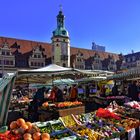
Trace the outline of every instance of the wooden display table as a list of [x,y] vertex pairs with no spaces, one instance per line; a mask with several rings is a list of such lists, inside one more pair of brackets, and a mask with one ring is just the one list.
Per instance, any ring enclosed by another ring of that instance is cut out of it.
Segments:
[[55,110],[45,109],[45,110],[42,108],[41,107],[38,111],[39,117],[39,121],[46,121],[54,119],[59,119],[57,118],[61,117],[73,114],[76,115],[80,114],[85,113],[85,106],[83,105],[81,106],[76,106],[68,108],[60,109],[53,109]]
[[85,106],[76,106],[78,107],[74,107],[63,109],[58,109],[59,116],[61,117],[73,114],[76,115],[80,114],[85,113]]

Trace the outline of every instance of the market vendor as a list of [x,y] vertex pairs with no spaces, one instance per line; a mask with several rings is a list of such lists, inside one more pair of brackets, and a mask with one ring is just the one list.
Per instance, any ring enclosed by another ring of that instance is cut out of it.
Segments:
[[70,100],[73,101],[77,100],[78,94],[77,86],[75,85],[73,85],[70,92]]
[[41,105],[42,105],[42,104],[44,101],[44,92],[47,90],[45,89],[47,88],[43,87],[39,89],[38,90],[35,94],[33,99],[34,101],[34,99],[37,100],[38,104]]

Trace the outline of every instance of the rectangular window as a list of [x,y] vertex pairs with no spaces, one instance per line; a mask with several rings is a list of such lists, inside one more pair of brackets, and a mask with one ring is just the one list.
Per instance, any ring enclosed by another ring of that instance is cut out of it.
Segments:
[[5,55],[5,53],[6,52],[2,51],[2,55]]
[[135,61],[135,56],[134,57],[133,55],[132,60]]
[[10,55],[10,52],[7,52],[6,55]]
[[7,65],[9,65],[9,60],[6,60],[5,63]]
[[31,62],[31,66],[33,66],[33,62]]
[[127,58],[127,62],[130,62],[130,58]]
[[10,65],[13,65],[13,61],[10,61]]

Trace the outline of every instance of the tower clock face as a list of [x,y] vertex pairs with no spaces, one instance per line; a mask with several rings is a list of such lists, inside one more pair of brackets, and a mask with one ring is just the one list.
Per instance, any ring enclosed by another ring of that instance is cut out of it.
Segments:
[[61,43],[61,47],[62,53],[63,55],[67,55],[68,53],[67,48],[68,50],[67,43]]

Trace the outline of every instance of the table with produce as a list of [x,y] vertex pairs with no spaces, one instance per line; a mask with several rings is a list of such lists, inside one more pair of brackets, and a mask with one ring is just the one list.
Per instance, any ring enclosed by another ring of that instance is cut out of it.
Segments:
[[41,107],[40,107],[38,112],[39,112],[41,120],[43,121],[47,120],[47,116],[49,116],[49,115],[53,117],[55,114],[55,118],[56,116],[60,117],[65,116],[72,114],[80,114],[85,113],[85,107],[82,102],[76,101],[73,102],[67,101],[63,102],[53,103],[44,102]]
[[75,115],[73,114],[67,116],[61,117],[60,116],[58,120],[54,120],[43,122],[36,122],[32,123],[30,122],[26,122],[24,119],[20,118],[12,122],[11,122],[10,126],[4,126],[0,128],[0,140],[54,140],[59,140],[57,139],[64,140],[108,140],[113,139],[120,140],[124,139],[133,140],[139,140],[140,136],[140,134],[138,130],[140,126],[140,120],[136,118],[132,118],[132,117],[128,115],[131,114],[131,110],[126,109],[127,113],[123,112],[126,110],[120,111],[118,110],[122,107],[116,104],[111,104],[106,108],[100,108],[97,110],[93,112],[80,114]]
[[110,102],[116,101],[119,105],[122,105],[126,102],[130,101],[130,98],[126,96],[108,96],[104,97],[97,95],[93,95],[95,96],[91,96],[93,97],[88,100],[92,100],[101,105],[105,105],[106,106],[110,104]]

